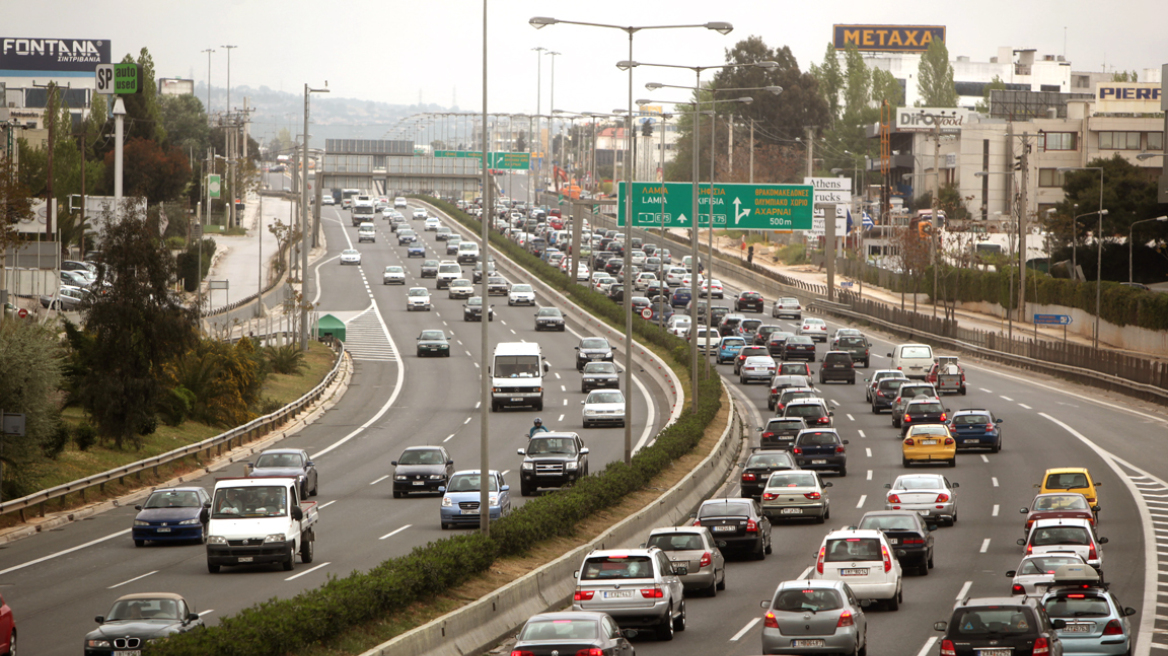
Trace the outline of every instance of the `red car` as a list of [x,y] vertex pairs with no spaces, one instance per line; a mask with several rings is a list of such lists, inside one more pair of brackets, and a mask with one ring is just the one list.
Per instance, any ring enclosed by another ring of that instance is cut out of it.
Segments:
[[0,597],[0,654],[16,654],[17,634],[13,614],[11,609],[6,603],[2,597]]
[[1030,507],[1021,508],[1020,512],[1026,516],[1025,531],[1029,534],[1032,524],[1036,521],[1042,519],[1063,519],[1067,518],[1084,519],[1093,524],[1095,519],[1094,510],[1082,494],[1060,492],[1040,494],[1035,497]]

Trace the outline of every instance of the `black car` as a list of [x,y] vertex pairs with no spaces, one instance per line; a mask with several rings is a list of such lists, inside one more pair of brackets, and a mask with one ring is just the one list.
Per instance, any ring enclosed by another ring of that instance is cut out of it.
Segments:
[[610,287],[607,295],[609,299],[617,303],[623,303],[624,285],[619,283],[613,283]]
[[601,361],[593,361],[585,364],[582,371],[581,392],[586,393],[597,388],[620,388],[620,375],[614,363]]
[[793,335],[786,340],[783,351],[782,360],[793,360],[798,359],[813,362],[816,360],[816,346],[812,339],[807,336]]
[[613,350],[606,338],[598,337],[586,337],[581,340],[580,344],[575,347],[576,352],[576,367],[578,371],[582,371],[587,362],[602,361],[613,362],[614,358]]
[[719,334],[724,337],[737,334],[738,327],[744,318],[740,315],[731,314],[727,314],[718,322],[713,322],[718,328]]
[[704,300],[691,300],[684,309],[685,313],[693,318],[696,323],[705,325],[708,301]]
[[[463,305],[464,321],[482,321],[483,302],[481,296],[474,296],[467,299],[467,302]],[[494,315],[493,306],[488,306],[488,321],[493,321]]]
[[744,291],[740,293],[735,302],[735,311],[739,312],[750,311],[762,313],[764,310],[765,302],[761,293],[753,291]]
[[760,428],[760,448],[765,449],[780,449],[789,451],[793,445],[795,437],[802,431],[807,428],[806,422],[801,417],[776,417],[769,420],[764,428]]
[[502,276],[492,274],[488,278],[487,284],[488,290],[488,295],[500,295],[507,296],[509,293],[510,286]]
[[606,262],[604,266],[604,271],[609,274],[615,276],[623,269],[623,260],[616,257],[614,257]]
[[1016,655],[1035,654],[1058,656],[1064,653],[1058,631],[1067,627],[1064,620],[1051,620],[1037,597],[1015,596],[999,597],[966,598],[958,601],[948,622],[942,621],[934,623],[934,629],[943,633],[940,649],[942,654],[957,656],[979,656],[997,652]]
[[731,550],[745,551],[755,559],[762,560],[772,551],[771,532],[771,522],[762,512],[758,502],[750,498],[718,498],[705,500],[697,511],[694,525],[708,527],[718,546],[724,553]]
[[[847,476],[847,461],[846,446],[849,441],[841,438],[835,429],[809,428],[796,436],[792,452],[799,467],[803,469],[827,469],[836,471],[840,476]],[[788,409],[797,405],[793,404]]]
[[540,488],[558,488],[570,485],[578,479],[588,475],[588,457],[589,449],[583,445],[582,439],[575,433],[566,433],[544,432],[535,434],[529,441],[527,447],[518,449],[518,454],[524,457],[520,470],[520,488],[522,496],[530,496]]
[[782,326],[762,324],[758,326],[753,337],[753,344],[766,347],[769,343],[769,337],[771,333],[778,332],[782,332]]
[[535,315],[535,331],[550,330],[564,332],[566,329],[564,318],[562,313],[558,308],[552,307],[541,307]]
[[900,510],[870,511],[864,514],[856,528],[880,530],[884,533],[898,560],[904,567],[915,567],[920,575],[928,575],[928,570],[934,566],[934,540],[932,532],[936,527],[927,525],[924,519],[916,512]]
[[784,417],[786,406],[796,401],[806,399],[819,399],[823,394],[818,390],[812,387],[805,387],[803,388],[787,388],[781,391],[775,404],[775,417]]
[[877,414],[886,409],[891,409],[894,401],[898,397],[900,387],[910,381],[906,378],[886,378],[878,381],[875,392],[872,396],[871,401],[871,405],[872,413]]
[[[475,263],[472,276],[472,282],[476,284],[481,282],[483,273],[483,264],[481,261]],[[487,264],[488,277],[493,276],[496,272],[495,262],[492,258]]]
[[411,230],[400,230],[398,233],[398,246],[408,245],[414,243],[417,239],[416,233]]
[[853,360],[849,352],[841,351],[829,351],[824,357],[819,373],[819,383],[824,384],[830,381],[843,381],[855,385],[856,377]]
[[405,449],[398,460],[390,461],[394,468],[392,491],[393,498],[398,498],[414,493],[426,493],[435,494],[440,493],[439,488],[446,485],[454,470],[454,462],[442,446],[413,446]]
[[782,358],[784,354],[787,341],[795,335],[787,331],[775,331],[768,334],[766,344],[768,351],[772,357]]
[[84,656],[111,656],[115,654],[142,653],[147,649],[147,643],[181,633],[204,628],[204,623],[195,610],[183,597],[172,593],[141,593],[125,595],[117,599],[107,614],[95,618],[100,627],[86,634],[84,641]]
[[910,401],[906,407],[904,415],[901,419],[902,435],[906,434],[910,426],[926,424],[944,424],[947,420],[947,412],[939,400],[928,398]]
[[254,462],[247,462],[247,476],[252,477],[270,477],[293,478],[298,481],[301,497],[316,496],[318,491],[318,473],[307,452],[303,449],[286,448],[282,449],[270,449],[260,453]]
[[758,502],[771,474],[775,471],[797,469],[796,465],[789,452],[781,448],[774,450],[763,448],[754,448],[744,465],[740,480],[742,496],[751,498]]
[[628,640],[638,634],[637,629],[621,629],[608,613],[580,611],[544,613],[530,617],[518,634],[512,653],[537,655],[562,654],[566,656],[576,654],[611,654],[615,656],[632,656],[634,649]]
[[427,259],[429,260],[424,260],[421,266],[420,275],[421,278],[436,278],[438,273],[439,260]]
[[712,326],[719,326],[725,316],[730,313],[730,307],[719,305],[711,305],[709,312],[711,316],[710,320]]

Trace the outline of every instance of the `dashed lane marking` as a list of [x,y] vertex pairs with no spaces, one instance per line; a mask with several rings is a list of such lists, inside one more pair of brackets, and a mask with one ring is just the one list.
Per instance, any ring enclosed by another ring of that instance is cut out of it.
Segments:
[[982,543],[980,550],[980,553],[987,553],[991,540],[990,538],[985,538]]
[[411,524],[407,524],[387,534],[380,537],[379,540],[384,540],[393,536],[401,532],[406,530],[412,526]]
[[867,496],[866,494],[862,494],[860,497],[858,502],[856,506],[857,509],[862,508],[866,500]]
[[294,575],[285,579],[285,581],[291,581],[298,578],[313,572],[327,566],[331,564],[331,562],[326,562],[303,572]]
[[385,475],[369,483],[370,486],[375,485],[380,482],[386,480],[390,476],[386,475]]
[[999,511],[1000,507],[999,504],[994,504],[992,508],[992,511],[991,516],[996,517],[999,515]]

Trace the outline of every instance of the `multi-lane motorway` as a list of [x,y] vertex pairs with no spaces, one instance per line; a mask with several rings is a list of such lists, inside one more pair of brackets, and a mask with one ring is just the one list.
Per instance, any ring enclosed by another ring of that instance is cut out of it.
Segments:
[[[462,301],[450,300],[431,280],[418,278],[422,259],[408,259],[385,221],[377,219],[377,242],[358,244],[347,211],[325,206],[322,217],[329,253],[315,265],[309,292],[323,313],[335,313],[348,321],[348,343],[355,369],[346,396],[318,420],[278,445],[308,449],[320,472],[320,526],[314,563],[286,572],[271,567],[229,568],[216,575],[208,574],[202,545],[170,545],[135,548],[129,533],[135,511],[130,507],[110,511],[5,546],[0,552],[0,585],[16,616],[23,652],[52,655],[77,654],[84,635],[120,594],[166,590],[184,595],[209,623],[273,596],[287,597],[322,584],[328,575],[346,576],[451,533],[440,529],[437,497],[391,499],[390,465],[407,445],[444,444],[460,468],[478,468],[480,431],[479,392],[480,326],[462,321]],[[504,298],[494,297],[496,319],[491,325],[491,341],[538,341],[551,365],[542,413],[520,410],[490,414],[491,467],[506,472],[515,505],[522,504],[516,470],[522,460],[515,453],[537,413],[550,428],[579,431],[589,448],[594,471],[624,454],[621,428],[581,428],[579,380],[573,350],[584,330],[571,322],[566,333],[535,333],[532,308],[508,307]],[[634,439],[653,434],[668,420],[670,404],[647,378],[634,390]],[[418,359],[413,340],[426,328],[441,328],[451,335],[452,357]],[[406,288],[421,285],[431,289],[434,311],[406,312]],[[408,273],[405,286],[383,286],[381,276],[386,265],[404,265]],[[364,254],[361,266],[341,266],[337,255],[351,244]],[[443,244],[421,229],[421,221],[412,221],[432,257]],[[242,461],[214,475],[243,475]],[[215,478],[209,475],[188,482],[211,489]],[[512,281],[524,280],[522,272],[503,272]]]

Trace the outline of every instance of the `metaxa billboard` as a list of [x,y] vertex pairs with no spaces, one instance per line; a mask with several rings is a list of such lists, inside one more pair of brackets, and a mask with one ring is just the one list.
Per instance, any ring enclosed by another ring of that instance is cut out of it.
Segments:
[[914,53],[926,51],[933,41],[945,42],[946,26],[864,25],[838,25],[833,26],[833,46],[838,50],[854,47],[861,51],[876,52],[905,52]]
[[96,64],[110,64],[110,44],[108,40],[90,39],[29,38],[0,37],[0,71],[65,72],[84,73],[93,74]]

